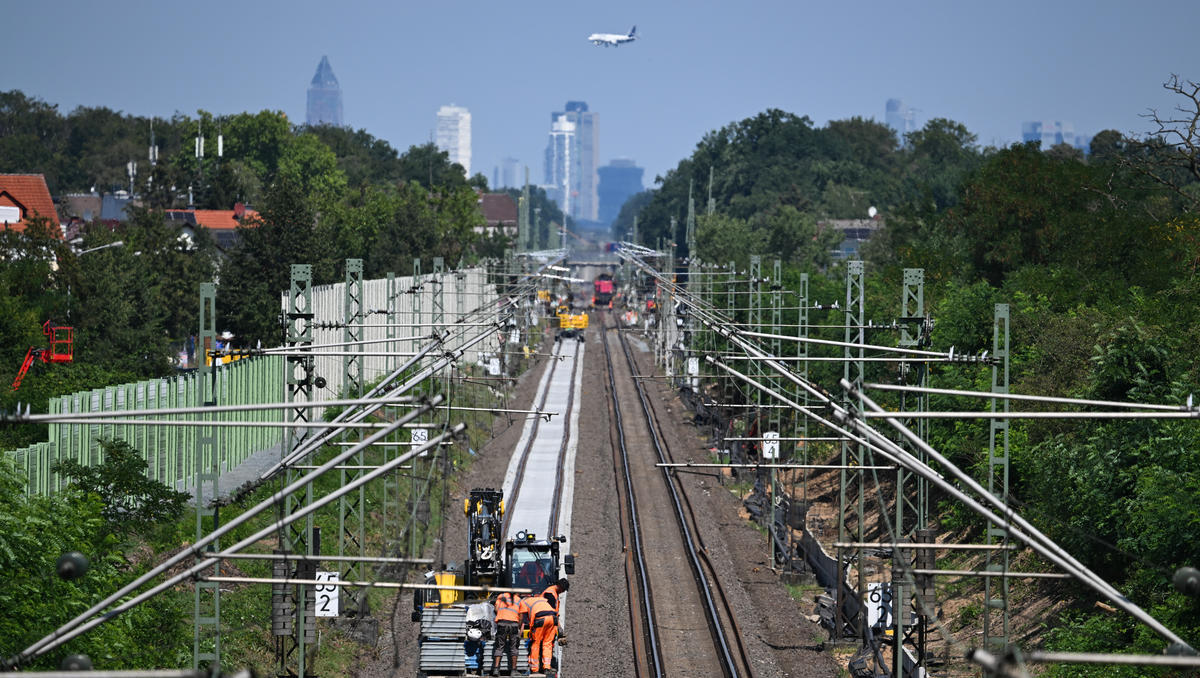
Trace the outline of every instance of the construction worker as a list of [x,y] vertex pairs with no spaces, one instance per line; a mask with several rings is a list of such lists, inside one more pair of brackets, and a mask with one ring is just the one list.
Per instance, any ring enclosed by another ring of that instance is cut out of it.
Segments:
[[502,654],[507,656],[507,675],[513,675],[516,671],[516,664],[521,633],[520,597],[516,594],[509,592],[504,592],[497,595],[494,602],[496,629],[495,639],[493,643],[493,666],[491,670],[491,676],[499,676],[499,668]]
[[545,597],[554,596],[550,600],[556,615],[556,636],[561,645],[565,645],[567,635],[563,625],[560,605],[561,603],[561,596],[569,591],[569,581],[564,577],[553,584],[547,587],[543,593]]
[[548,672],[552,669],[553,646],[557,628],[557,615],[551,602],[554,598],[553,593],[543,593],[542,596],[530,597],[522,600],[522,607],[525,611],[524,624],[530,631],[529,666],[531,675]]
[[[553,597],[551,601],[553,608],[557,614],[560,610],[560,596],[568,591],[569,587],[569,582],[565,577],[557,580],[557,582],[547,587],[542,594],[550,593]],[[564,635],[560,627],[559,632],[560,636]]]

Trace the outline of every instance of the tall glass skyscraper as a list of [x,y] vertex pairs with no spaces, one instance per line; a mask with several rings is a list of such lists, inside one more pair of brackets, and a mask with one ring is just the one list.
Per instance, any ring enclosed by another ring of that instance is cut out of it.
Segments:
[[[561,199],[559,205],[565,213],[577,220],[596,221],[599,217],[598,176],[598,113],[590,112],[585,101],[567,101],[564,111],[551,113],[552,127],[550,141],[546,153],[546,164],[545,183],[557,185],[554,177],[569,176],[569,184],[563,184],[562,192],[565,196],[564,200],[570,203],[569,210]],[[570,149],[556,150],[556,134],[554,130],[560,120],[572,123],[572,143]],[[565,161],[564,153],[569,154],[570,160],[568,171],[555,174],[557,166],[561,166]]]
[[576,148],[576,124],[563,113],[557,113],[553,116],[548,146],[545,155],[545,183],[548,197],[555,201],[564,214],[576,218],[576,212],[573,197]]
[[465,170],[466,176],[471,177],[471,115],[467,108],[452,105],[440,107],[437,113],[436,145],[439,150],[447,152],[451,162],[460,164]]
[[327,124],[340,127],[343,123],[342,95],[339,83],[331,68],[327,56],[322,56],[307,93],[307,110],[306,121],[308,125],[318,125]]

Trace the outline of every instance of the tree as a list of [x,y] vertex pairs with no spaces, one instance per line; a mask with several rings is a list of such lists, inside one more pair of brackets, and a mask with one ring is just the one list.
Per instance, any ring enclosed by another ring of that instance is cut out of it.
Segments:
[[450,187],[467,186],[467,181],[464,168],[456,163],[450,163],[448,152],[440,150],[432,142],[427,144],[411,146],[400,158],[399,181],[414,182],[426,187]]
[[944,209],[955,204],[958,197],[958,189],[965,177],[979,165],[983,158],[976,145],[976,137],[962,124],[943,118],[936,118],[927,122],[923,129],[907,134],[905,149],[907,166],[906,173],[910,178],[907,197],[909,201],[926,200],[931,201],[936,209]]
[[654,196],[653,188],[630,196],[622,206],[612,226],[612,232],[614,240],[632,240],[633,232],[633,222],[635,217],[640,218],[640,212],[650,203]]
[[221,328],[230,330],[249,346],[261,341],[265,346],[281,344],[282,332],[279,321],[281,292],[290,288],[291,265],[305,263],[314,264],[313,277],[316,284],[333,282],[332,265],[317,245],[313,211],[309,201],[295,182],[284,176],[268,189],[258,219],[238,226],[238,243],[228,254],[228,260],[222,269],[218,288],[217,311]]
[[1152,108],[1145,116],[1154,126],[1148,139],[1130,144],[1136,153],[1130,160],[1134,167],[1179,197],[1185,210],[1194,211],[1200,208],[1200,192],[1195,187],[1200,181],[1200,83],[1185,79],[1173,74],[1162,86],[1184,101],[1170,113],[1162,114]]
[[190,495],[171,489],[159,482],[146,477],[147,464],[138,451],[124,440],[100,440],[103,462],[97,465],[85,466],[71,459],[58,462],[52,470],[67,478],[75,489],[85,494],[95,494],[103,506],[100,512],[110,532],[128,535],[179,518]]
[[723,264],[732,260],[740,268],[748,267],[750,255],[765,251],[766,240],[764,231],[752,229],[746,220],[728,216],[720,213],[709,215],[700,215],[697,220],[696,237],[699,260]]

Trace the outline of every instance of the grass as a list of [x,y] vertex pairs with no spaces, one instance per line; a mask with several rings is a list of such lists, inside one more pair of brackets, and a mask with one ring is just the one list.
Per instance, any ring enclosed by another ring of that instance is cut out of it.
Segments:
[[806,603],[811,603],[817,595],[824,593],[824,588],[816,583],[804,584],[786,583],[787,590],[793,599],[799,602]]

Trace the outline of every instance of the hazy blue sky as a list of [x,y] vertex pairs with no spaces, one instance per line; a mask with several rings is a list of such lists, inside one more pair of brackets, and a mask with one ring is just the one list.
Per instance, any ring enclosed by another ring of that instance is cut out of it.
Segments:
[[[0,90],[19,89],[68,111],[79,105],[104,106],[137,115],[282,110],[294,121],[304,121],[307,86],[322,55],[327,55],[343,89],[345,121],[403,149],[431,138],[437,107],[453,102],[470,108],[473,118],[473,169],[489,176],[502,156],[518,157],[539,183],[551,112],[578,98],[600,114],[600,161],[629,156],[647,169],[647,184],[688,155],[705,132],[771,107],[810,116],[816,124],[856,115],[883,120],[885,99],[899,97],[925,117],[946,117],[963,122],[987,145],[1017,141],[1022,120],[1069,120],[1078,132],[1149,130],[1139,113],[1173,105],[1159,86],[1172,73],[1200,80],[1200,0],[990,1],[825,2],[775,1],[664,3],[628,0],[480,2],[203,1],[73,2],[0,0],[7,26],[0,47]],[[616,49],[591,46],[585,39],[591,32],[625,32],[636,23],[640,40]]]

